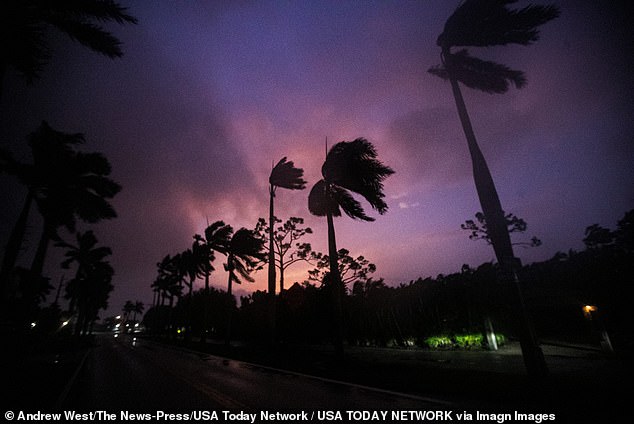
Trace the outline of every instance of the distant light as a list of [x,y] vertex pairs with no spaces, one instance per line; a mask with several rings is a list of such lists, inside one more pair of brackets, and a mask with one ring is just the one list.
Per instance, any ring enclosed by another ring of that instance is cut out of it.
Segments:
[[583,308],[586,313],[595,312],[597,309],[597,307],[592,305],[584,305]]
[[117,319],[121,319],[121,315],[118,315],[114,318]]
[[134,327],[136,328],[139,327],[139,323],[135,323]]
[[120,323],[117,323],[115,326],[115,328],[119,328],[120,327]]
[[63,327],[69,324],[69,320],[64,321],[62,323],[62,327]]
[[582,307],[583,313],[586,319],[591,320],[593,319],[592,314],[592,312],[596,312],[598,308],[596,306],[590,305],[585,305]]
[[36,325],[36,322],[31,322],[30,327],[32,328],[36,327],[37,323]]
[[118,336],[118,335],[116,332],[114,335],[114,338],[117,338]]

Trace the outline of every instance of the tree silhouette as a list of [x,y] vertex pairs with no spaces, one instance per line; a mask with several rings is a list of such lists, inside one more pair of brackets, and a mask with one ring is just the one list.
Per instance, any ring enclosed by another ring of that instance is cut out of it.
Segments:
[[[275,318],[276,314],[275,309],[276,275],[274,226],[276,220],[274,210],[274,201],[276,190],[278,187],[290,190],[303,190],[306,186],[306,182],[303,178],[303,169],[295,167],[293,161],[287,161],[287,157],[283,157],[273,168],[269,177],[269,193],[270,197],[269,208],[269,226],[268,269],[268,290],[269,296],[268,315],[269,335],[272,342],[275,337]],[[280,283],[280,293],[283,289],[283,281],[281,278]],[[283,269],[279,276],[282,278]]]
[[[471,220],[466,220],[464,224],[461,224],[461,229],[472,232],[468,237],[472,240],[484,240],[489,244],[491,244],[487,223],[483,213],[478,211],[475,215],[477,221]],[[522,233],[526,231],[527,225],[524,219],[518,217],[511,213],[505,214],[504,213],[505,219],[507,225],[508,233]],[[530,242],[515,242],[511,244],[524,247],[537,247],[542,244],[541,240],[535,236],[530,239]]]
[[37,78],[50,58],[50,50],[47,39],[47,27],[52,27],[66,34],[73,40],[78,42],[94,51],[111,58],[122,57],[121,43],[118,39],[101,27],[99,23],[115,22],[119,24],[137,24],[137,19],[126,13],[127,9],[112,0],[84,0],[80,1],[66,0],[57,1],[37,0],[4,0],[0,5],[0,34],[1,39],[0,56],[0,97],[2,93],[2,84],[7,67],[11,67],[18,71],[30,83]]
[[158,294],[158,299],[157,304],[164,305],[165,299],[169,299],[169,306],[173,307],[173,298],[181,296],[182,289],[182,285],[179,284],[181,277],[174,260],[170,255],[166,255],[161,261],[157,263],[157,268],[158,274],[152,285],[156,290]]
[[[442,65],[430,68],[429,72],[450,82],[472,161],[474,179],[481,206],[488,225],[488,231],[497,259],[509,279],[515,280],[516,289],[514,295],[516,306],[521,316],[518,328],[525,364],[530,375],[541,376],[547,373],[546,365],[527,318],[516,276],[517,260],[514,255],[501,204],[487,164],[477,142],[458,82],[468,87],[488,93],[506,93],[510,83],[521,89],[527,82],[523,72],[511,69],[504,65],[471,56],[465,47],[485,47],[512,44],[528,45],[538,40],[538,27],[559,16],[559,9],[554,6],[528,6],[518,10],[512,10],[507,7],[511,0],[465,0],[446,21],[443,31],[436,41],[441,50]],[[452,50],[457,47],[463,47],[457,51]]]
[[[359,256],[355,258],[351,256],[349,250],[342,248],[337,251],[339,273],[344,287],[358,283],[365,283],[370,279],[370,275],[376,271],[376,266],[363,256]],[[309,275],[309,280],[317,282],[323,282],[328,272],[330,262],[329,256],[318,253],[314,255],[316,260],[315,268],[308,271]]]
[[343,343],[342,304],[344,293],[344,289],[338,267],[338,259],[333,218],[341,216],[341,210],[351,218],[367,221],[375,220],[366,215],[362,206],[353,196],[351,192],[356,193],[364,197],[372,207],[381,214],[385,213],[388,207],[384,200],[383,185],[383,180],[395,172],[377,160],[377,153],[373,145],[364,138],[358,138],[350,142],[343,141],[334,145],[327,154],[326,158],[321,170],[323,179],[319,180],[311,189],[308,199],[308,209],[315,216],[326,216],[328,229],[329,278],[333,286],[335,318],[335,348],[339,356],[343,356]]
[[[242,228],[232,234],[232,227],[226,226],[230,228],[224,230],[229,238],[229,242],[224,253],[227,257],[224,267],[228,274],[228,284],[227,293],[231,298],[233,283],[240,284],[245,280],[251,282],[255,281],[250,274],[264,258],[263,247],[263,241],[255,236],[253,232],[245,228]],[[231,334],[231,313],[229,313],[225,343],[229,345]]]
[[97,239],[92,231],[76,234],[76,245],[60,240],[55,245],[67,249],[65,255],[66,259],[61,264],[64,269],[68,269],[72,263],[77,263],[76,276],[67,283],[67,297],[71,299],[69,308],[71,313],[77,312],[77,317],[75,331],[76,336],[87,331],[88,324],[94,319],[99,308],[107,306],[108,294],[112,288],[110,283],[113,273],[112,267],[104,260],[113,253],[109,247],[97,246]]
[[[307,234],[312,234],[312,229],[309,227],[300,227],[304,224],[304,219],[299,217],[289,217],[282,225],[277,227],[273,232],[274,262],[276,268],[280,276],[280,292],[285,291],[284,279],[284,275],[287,268],[296,263],[302,261],[311,262],[320,259],[313,250],[310,243],[301,243],[297,241]],[[270,262],[270,243],[267,247],[267,242],[270,242],[270,229],[264,218],[259,218],[258,222],[254,231],[256,235],[264,241],[264,247],[268,254],[268,259]],[[275,218],[275,223],[281,223],[281,220]]]
[[134,315],[133,316],[133,321],[135,321],[136,323],[137,318],[137,314],[141,314],[143,313],[145,308],[144,303],[140,301],[136,301],[134,304],[133,310],[132,311]]
[[215,259],[214,251],[226,255],[233,230],[231,226],[227,225],[222,221],[217,221],[207,226],[204,232],[204,237],[198,234],[194,235],[194,245],[199,247],[193,249],[199,252],[198,255],[201,261],[202,271],[205,278],[205,285],[203,301],[203,326],[201,336],[201,343],[205,343],[208,330],[206,327],[208,321],[209,307],[209,277],[211,272],[215,270],[212,263]]
[[[120,191],[121,187],[109,177],[111,170],[108,160],[101,153],[89,153],[75,152],[60,162],[52,164],[56,167],[46,191],[41,197],[36,199],[39,210],[43,218],[43,231],[31,267],[31,273],[35,276],[41,275],[49,241],[57,237],[57,228],[64,225],[69,231],[74,232],[77,219],[90,223],[96,223],[103,219],[116,218],[116,212],[108,200],[112,198]],[[40,128],[42,137],[37,137],[38,142],[46,143],[55,138],[64,138],[70,136],[53,130],[44,123]],[[82,134],[70,135],[80,140],[84,140]]]
[[46,122],[42,122],[36,131],[30,135],[28,142],[31,149],[32,163],[22,163],[14,160],[9,152],[3,151],[0,157],[2,170],[16,176],[27,188],[27,194],[24,205],[10,235],[3,260],[1,277],[5,292],[21,248],[31,205],[34,199],[43,218],[43,231],[31,267],[33,278],[41,275],[49,241],[58,237],[55,230],[62,225],[74,233],[77,218],[90,223],[95,223],[100,220],[116,217],[116,213],[108,201],[118,193],[121,187],[108,177],[111,171],[109,161],[99,153],[87,153],[77,152],[73,147],[86,142],[83,134],[68,134],[54,130]]

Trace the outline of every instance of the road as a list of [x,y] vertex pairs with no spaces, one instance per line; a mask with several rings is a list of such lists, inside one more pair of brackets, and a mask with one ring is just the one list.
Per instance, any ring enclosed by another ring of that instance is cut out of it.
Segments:
[[455,406],[439,400],[400,394],[323,379],[316,378],[166,346],[142,339],[135,339],[130,336],[113,337],[104,335],[97,339],[97,345],[86,357],[82,368],[74,380],[70,389],[59,407],[63,410],[94,411],[104,410],[118,413],[123,410],[145,413],[159,410],[176,413],[199,410],[262,411],[281,411],[300,410],[315,411],[380,410],[452,410]]

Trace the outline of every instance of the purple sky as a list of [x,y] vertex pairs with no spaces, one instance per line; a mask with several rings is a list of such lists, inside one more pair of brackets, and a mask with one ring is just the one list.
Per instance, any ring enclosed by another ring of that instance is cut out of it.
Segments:
[[[111,28],[124,44],[125,57],[113,61],[93,53],[52,32],[53,58],[38,81],[29,87],[11,71],[5,77],[1,104],[2,140],[23,159],[29,158],[24,139],[44,118],[55,129],[86,134],[85,150],[105,152],[113,166],[113,177],[124,189],[113,201],[120,218],[94,227],[100,242],[113,248],[112,262],[116,272],[109,314],[117,314],[126,300],[152,301],[151,286],[159,259],[189,247],[194,233],[202,233],[206,223],[221,219],[235,227],[253,228],[258,217],[268,215],[268,176],[272,163],[285,156],[304,169],[310,187],[319,179],[325,144],[364,136],[376,146],[381,160],[397,172],[384,183],[389,211],[371,224],[343,217],[335,221],[338,246],[348,248],[354,256],[364,255],[377,265],[376,275],[392,285],[440,273],[457,272],[464,263],[474,266],[494,258],[493,250],[483,242],[470,241],[459,225],[480,209],[472,179],[467,149],[448,84],[426,72],[440,61],[436,38],[458,2],[437,1],[261,2],[126,2],[139,25]],[[582,248],[583,229],[594,222],[610,228],[634,205],[634,131],[631,22],[620,8],[594,2],[560,1],[562,16],[542,28],[540,41],[529,47],[514,46],[471,50],[476,54],[526,71],[528,86],[502,95],[488,95],[467,89],[463,91],[481,148],[487,158],[505,210],[526,219],[529,231],[517,241],[536,235],[544,242],[542,247],[515,251],[525,263],[550,258],[556,251]],[[326,221],[309,215],[306,191],[280,190],[275,203],[278,217],[302,216],[315,233],[305,239],[318,251],[326,252]],[[4,244],[26,192],[13,179],[0,175],[0,183],[9,199],[2,212],[1,240]],[[40,232],[40,219],[34,212],[22,263],[29,263]],[[237,294],[266,287],[266,271],[256,274],[257,282],[234,288]],[[306,266],[296,265],[287,271],[287,285],[306,279]],[[46,269],[56,283],[61,252],[52,249]],[[211,284],[226,289],[226,274],[218,257]]]

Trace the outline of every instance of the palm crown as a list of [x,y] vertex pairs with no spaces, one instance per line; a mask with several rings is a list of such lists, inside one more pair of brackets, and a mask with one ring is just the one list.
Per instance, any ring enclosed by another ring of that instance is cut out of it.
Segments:
[[522,71],[512,69],[504,65],[471,56],[466,48],[461,49],[456,52],[450,50],[455,47],[483,47],[513,44],[528,45],[538,40],[539,34],[537,27],[559,16],[559,9],[554,6],[542,6],[530,5],[518,10],[508,9],[508,5],[516,0],[467,0],[459,6],[446,22],[443,31],[437,39],[437,44],[442,50],[442,65],[432,67],[429,72],[444,79],[454,78],[468,87],[490,93],[506,93],[511,83],[520,89],[526,84],[526,78]]
[[371,206],[381,214],[386,213],[388,206],[384,200],[383,187],[383,180],[395,172],[390,168],[384,165],[376,159],[377,154],[373,145],[364,138],[358,138],[350,142],[339,142],[331,148],[322,167],[322,174],[323,178],[314,185],[309,195],[308,206],[311,213],[317,216],[325,216],[329,213],[333,216],[341,216],[341,209],[347,215],[354,219],[373,221],[374,218],[367,216],[359,201],[354,198],[350,192],[358,193],[365,198]]
[[227,261],[225,268],[230,274],[229,278],[230,282],[241,283],[241,278],[251,282],[255,281],[250,275],[251,272],[264,257],[262,251],[264,242],[255,236],[252,231],[242,228],[233,234],[229,243]]
[[109,22],[137,24],[137,19],[126,13],[126,9],[112,0],[61,0],[57,1],[39,0],[2,0],[0,8],[1,24],[0,35],[2,42],[0,49],[0,66],[3,73],[7,66],[12,66],[30,82],[37,78],[50,56],[48,44],[46,40],[46,27],[51,26],[66,34],[72,39],[97,52],[113,58],[122,56],[121,43],[118,39],[101,27],[98,23]]
[[276,187],[280,187],[292,190],[300,190],[305,188],[306,182],[303,178],[303,169],[295,167],[293,161],[287,161],[287,157],[283,157],[273,168],[269,178],[269,182],[273,189]]

